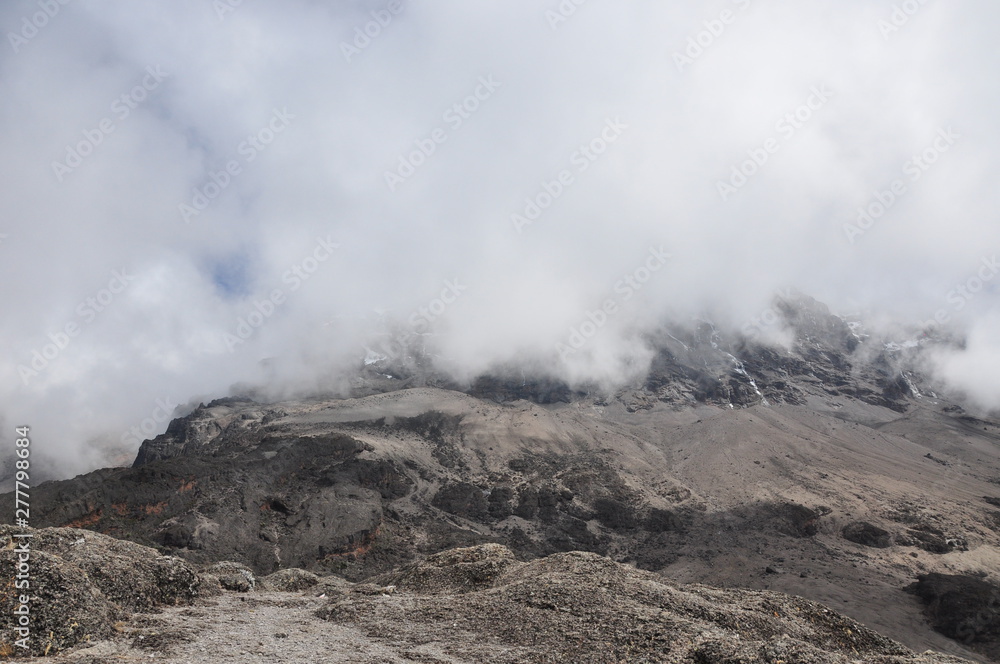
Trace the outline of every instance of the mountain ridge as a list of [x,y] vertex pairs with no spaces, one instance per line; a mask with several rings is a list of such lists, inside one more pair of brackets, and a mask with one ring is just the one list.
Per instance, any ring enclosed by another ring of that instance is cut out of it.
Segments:
[[[922,350],[936,343],[932,338],[898,348],[874,341],[817,303],[808,301],[782,313],[798,336],[791,347],[774,346],[721,332],[708,322],[663,330],[651,369],[641,381],[615,390],[570,385],[553,377],[524,375],[510,368],[460,385],[432,371],[425,355],[414,353],[400,367],[381,360],[365,365],[352,380],[351,394],[264,401],[254,392],[212,401],[171,422],[165,433],[143,443],[131,468],[106,469],[35,488],[32,517],[37,525],[83,527],[138,542],[199,565],[233,559],[263,573],[298,566],[359,581],[449,548],[497,543],[524,560],[571,551],[588,551],[683,582],[778,590],[824,602],[914,648],[970,653],[934,631],[919,599],[904,590],[923,574],[950,574],[1000,585],[1000,511],[1000,431],[996,420],[971,416],[919,370]],[[995,658],[995,610],[968,643]]]

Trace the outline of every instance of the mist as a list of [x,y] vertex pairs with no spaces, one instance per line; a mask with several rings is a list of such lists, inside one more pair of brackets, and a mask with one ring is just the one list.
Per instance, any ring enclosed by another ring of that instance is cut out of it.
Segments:
[[[0,323],[3,441],[14,438],[13,426],[30,425],[38,448],[66,474],[132,458],[141,440],[163,431],[176,408],[227,393],[234,384],[266,384],[304,391],[334,387],[365,357],[386,356],[399,336],[425,344],[441,370],[463,381],[500,364],[522,364],[569,380],[611,385],[641,375],[652,355],[645,334],[666,321],[706,316],[737,331],[769,307],[776,293],[794,286],[834,310],[901,325],[937,324],[970,336],[965,348],[936,358],[940,378],[985,408],[1000,408],[997,267],[998,57],[992,29],[1000,10],[984,1],[939,2],[740,0],[681,6],[593,0],[411,3],[405,0],[339,3],[216,0],[140,1],[7,1],[0,10],[0,145],[2,293],[7,312]],[[578,349],[572,340],[593,329]]]

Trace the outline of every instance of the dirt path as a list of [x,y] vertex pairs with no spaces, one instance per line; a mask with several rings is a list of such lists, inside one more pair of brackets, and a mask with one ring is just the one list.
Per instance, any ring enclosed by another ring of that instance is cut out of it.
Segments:
[[162,613],[138,615],[124,630],[121,640],[103,643],[52,659],[53,664],[101,664],[114,662],[151,661],[173,664],[189,664],[237,662],[241,664],[270,664],[275,662],[367,664],[411,662],[356,630],[319,619],[312,613],[326,602],[324,598],[296,593],[265,593],[242,595],[228,594],[204,600],[194,606],[166,608]]

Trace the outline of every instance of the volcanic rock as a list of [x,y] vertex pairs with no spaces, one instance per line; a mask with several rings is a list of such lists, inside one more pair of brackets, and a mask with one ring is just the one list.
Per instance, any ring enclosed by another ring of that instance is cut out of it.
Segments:
[[842,531],[842,536],[848,540],[866,546],[876,548],[886,548],[892,545],[892,541],[891,534],[887,531],[872,524],[867,522],[853,522],[846,525]]

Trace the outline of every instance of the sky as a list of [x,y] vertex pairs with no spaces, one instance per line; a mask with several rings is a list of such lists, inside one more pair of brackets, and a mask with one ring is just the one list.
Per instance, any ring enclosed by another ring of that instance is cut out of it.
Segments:
[[0,442],[10,442],[17,426],[30,425],[36,446],[66,474],[132,458],[142,439],[163,432],[177,407],[226,395],[234,384],[270,383],[306,392],[332,385],[363,358],[394,353],[389,334],[430,342],[440,367],[462,381],[503,362],[540,366],[571,381],[620,382],[641,373],[651,353],[641,334],[664,321],[704,316],[738,329],[767,309],[775,294],[794,286],[841,312],[904,325],[936,320],[968,337],[966,347],[935,358],[938,376],[985,408],[1000,407],[999,177],[1000,57],[994,35],[1000,9],[985,0],[722,0],[704,3],[588,0],[470,0],[320,2],[316,0],[7,0],[0,10],[0,289],[6,311],[0,324]]

